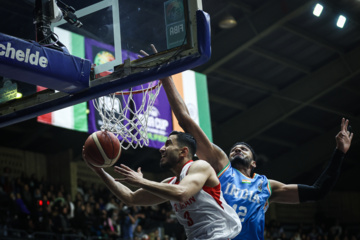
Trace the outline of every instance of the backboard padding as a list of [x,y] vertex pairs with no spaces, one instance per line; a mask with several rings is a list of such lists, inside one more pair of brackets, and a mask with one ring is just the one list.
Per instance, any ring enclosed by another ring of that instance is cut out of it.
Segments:
[[[177,47],[167,49],[166,34],[162,36],[162,40],[153,41],[144,37],[143,48],[136,41],[132,45],[121,43],[122,49],[128,50],[124,46],[135,48],[136,45],[141,49],[133,49],[134,52],[143,49],[150,52],[149,44],[154,43],[160,49],[159,53],[139,59],[130,61],[130,59],[121,59],[122,63],[115,66],[112,74],[98,79],[90,79],[89,87],[73,94],[48,90],[30,95],[21,99],[12,100],[0,105],[0,127],[5,126],[69,106],[86,101],[124,89],[167,76],[198,66],[206,62],[210,57],[210,31],[209,16],[201,10],[197,10],[201,5],[201,1],[186,1],[185,5],[187,18],[186,25],[186,43]],[[162,5],[166,1],[161,1]],[[74,27],[70,26],[68,30]],[[166,30],[164,25],[164,32]]]

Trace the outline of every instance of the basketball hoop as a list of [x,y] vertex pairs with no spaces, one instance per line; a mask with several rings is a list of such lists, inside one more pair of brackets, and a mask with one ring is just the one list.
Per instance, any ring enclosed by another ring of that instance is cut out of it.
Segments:
[[135,149],[138,147],[142,147],[149,144],[147,129],[148,119],[149,114],[160,91],[161,87],[161,82],[158,80],[152,82],[147,83],[122,91],[98,98],[93,100],[94,106],[98,112],[102,120],[101,130],[105,130],[113,132],[117,136],[122,136],[119,138],[122,148],[126,150],[131,146]]

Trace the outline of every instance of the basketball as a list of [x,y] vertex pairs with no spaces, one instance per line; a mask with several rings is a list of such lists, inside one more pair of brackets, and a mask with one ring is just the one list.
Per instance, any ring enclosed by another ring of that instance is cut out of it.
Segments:
[[116,163],[120,156],[121,152],[121,145],[118,139],[112,132],[106,131],[96,131],[89,136],[85,142],[83,150],[83,154],[87,162],[92,165],[96,167],[104,167],[102,168],[110,167]]

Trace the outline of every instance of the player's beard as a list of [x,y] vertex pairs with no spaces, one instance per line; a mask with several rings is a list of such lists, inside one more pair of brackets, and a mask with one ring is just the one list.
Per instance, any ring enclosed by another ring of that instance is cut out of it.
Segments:
[[252,160],[248,157],[245,157],[239,155],[235,156],[233,159],[229,160],[231,161],[231,165],[234,167],[239,166],[239,165],[243,167],[249,168],[251,165]]
[[175,159],[172,157],[168,157],[168,158],[165,162],[161,163],[163,162],[160,162],[160,166],[162,169],[169,170],[173,168],[176,164],[176,159]]
[[172,168],[173,166],[174,165],[170,163],[172,162],[167,162],[163,163],[160,163],[160,167],[163,169],[168,170]]

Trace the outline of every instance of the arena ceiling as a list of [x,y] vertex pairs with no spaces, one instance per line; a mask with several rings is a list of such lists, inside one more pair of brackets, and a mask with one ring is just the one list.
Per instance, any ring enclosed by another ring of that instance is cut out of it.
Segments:
[[[360,121],[360,2],[355,0],[332,0],[322,1],[324,11],[320,17],[313,16],[312,10],[318,1],[308,0],[205,0],[202,8],[210,14],[212,35],[212,56],[210,61],[194,70],[207,75],[213,137],[213,141],[227,152],[234,142],[241,140],[250,143],[260,157],[258,172],[280,181],[310,183],[315,179],[331,155],[335,146],[335,135],[339,131],[342,117],[349,118],[355,135],[351,149],[343,166],[341,183],[353,182],[352,177],[360,171],[360,147],[359,143]],[[88,134],[38,124],[34,119],[0,129],[2,146],[47,153],[55,153],[68,149],[72,150],[76,159],[81,159],[80,150]],[[19,37],[29,38],[33,34],[31,1],[1,1],[1,32],[7,33],[16,31]],[[146,170],[158,172],[158,164],[159,154],[153,149],[128,150],[124,155],[125,161],[135,167],[141,165]],[[237,22],[237,26],[228,29],[220,28],[219,24],[222,19],[230,14]],[[337,28],[336,23],[339,13],[347,17],[345,28]],[[360,190],[353,184],[337,184],[339,190]],[[15,30],[13,24],[18,26]]]

